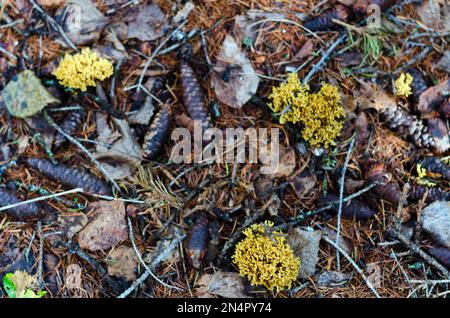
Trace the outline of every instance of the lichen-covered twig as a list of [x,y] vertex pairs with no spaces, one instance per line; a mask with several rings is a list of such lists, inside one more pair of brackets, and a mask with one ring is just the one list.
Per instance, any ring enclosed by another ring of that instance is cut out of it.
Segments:
[[[341,221],[343,201],[344,189],[345,180],[345,176],[347,168],[353,149],[355,142],[356,139],[353,137],[350,144],[344,163],[341,174],[341,177],[339,181],[339,201],[337,219],[337,227],[336,242],[336,246],[339,246],[340,235],[341,225]],[[339,271],[340,269],[340,255],[337,249],[336,251],[337,255],[337,267]]]
[[116,298],[124,298],[131,294],[134,290],[144,282],[158,266],[174,249],[178,247],[179,243],[186,237],[185,233],[177,229],[174,234],[173,238],[169,245],[159,252],[148,265],[148,267],[144,273],[136,280],[133,283],[130,287]]
[[338,245],[326,236],[323,236],[323,239],[328,243],[337,249],[352,265],[355,269],[361,276],[367,285],[376,297],[377,298],[381,298],[381,297],[375,288],[367,277],[366,277],[361,269],[351,257]]

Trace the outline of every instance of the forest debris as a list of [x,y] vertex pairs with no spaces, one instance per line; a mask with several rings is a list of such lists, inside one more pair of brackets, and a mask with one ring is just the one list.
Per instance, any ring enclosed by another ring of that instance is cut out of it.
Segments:
[[124,22],[128,23],[126,37],[121,40],[135,38],[144,41],[152,41],[158,39],[166,33],[168,29],[168,24],[165,16],[158,4],[152,3],[148,5],[139,5],[127,12],[123,19]]
[[191,1],[187,1],[184,5],[182,9],[179,10],[173,18],[172,20],[174,23],[175,24],[179,24],[179,23],[187,18],[192,10],[195,8],[195,3],[194,5]]
[[443,265],[449,269],[450,269],[450,250],[449,248],[441,247],[433,247],[429,249],[428,250],[429,254],[437,260]]
[[289,234],[288,239],[288,243],[294,251],[294,255],[302,260],[298,275],[299,278],[305,278],[314,274],[316,270],[316,266],[319,259],[319,245],[322,235],[322,231],[313,231],[303,230],[299,228],[294,228]]
[[450,74],[450,51],[448,50],[444,52],[442,58],[433,66],[438,69],[446,72]]
[[322,13],[318,16],[312,18],[304,24],[305,28],[313,32],[319,31],[334,30],[338,29],[340,26],[332,21],[333,19],[340,20],[345,22],[349,15],[349,10],[345,5],[338,4]]
[[368,279],[375,288],[381,288],[382,280],[382,275],[380,266],[377,263],[373,262],[375,263],[371,263],[367,264],[367,266],[366,271],[367,271],[369,275],[367,277]]
[[443,119],[439,117],[431,118],[426,120],[427,125],[429,132],[433,139],[436,149],[441,153],[443,153],[450,149],[450,133],[447,127],[448,123]]
[[206,249],[208,241],[208,225],[209,221],[205,212],[200,212],[196,214],[194,219],[194,223],[191,229],[186,249],[186,253],[190,262],[196,269],[200,269],[204,258],[206,253]]
[[377,182],[381,182],[381,184],[376,185],[372,190],[373,193],[380,198],[389,202],[395,205],[399,203],[401,195],[401,191],[398,185],[392,179],[392,174],[388,173],[386,167],[384,163],[379,161],[369,160],[365,165],[365,178],[372,183]]
[[52,9],[60,7],[66,3],[68,1],[66,0],[38,0],[37,2],[43,7],[47,9]]
[[202,298],[209,298],[216,295],[226,298],[251,298],[245,294],[245,290],[244,281],[242,277],[237,273],[233,272],[225,272],[220,270],[212,274],[204,274],[198,279],[197,284],[197,297]]
[[138,260],[136,254],[131,247],[123,245],[113,250],[108,257],[107,261],[108,265],[108,275],[113,276],[119,277],[123,278],[128,281],[132,281],[136,279],[136,275],[135,271],[138,264]]
[[[365,203],[357,199],[354,199],[347,202],[344,202],[342,206],[342,215],[347,218],[351,219],[355,218],[357,220],[363,220],[368,219],[374,216],[377,212],[372,209]],[[327,193],[326,195],[322,195],[320,199],[321,205],[325,205],[334,201],[339,201],[339,195],[332,193]],[[335,204],[331,209],[332,212],[337,213],[339,208]]]
[[212,75],[211,84],[219,101],[233,108],[240,108],[256,93],[260,80],[258,76],[245,53],[240,50],[240,47],[236,41],[231,35],[227,35],[222,45],[222,49],[217,57],[217,61],[214,67],[216,72]]
[[316,280],[316,282],[319,286],[326,287],[337,287],[341,286],[345,284],[350,280],[351,276],[351,275],[336,271],[325,271],[320,274]]
[[315,186],[316,184],[316,180],[314,176],[311,172],[307,171],[303,171],[303,172],[295,177],[289,181],[289,183],[298,198],[301,199],[308,195]]
[[[86,112],[82,109],[78,110],[72,111],[64,118],[63,122],[60,127],[65,132],[70,135],[73,135],[82,125],[86,116]],[[58,133],[57,132],[54,142],[54,146],[55,148],[59,148],[66,140],[66,139],[62,134]]]
[[38,77],[31,70],[25,70],[13,77],[1,92],[1,96],[6,107],[11,115],[20,118],[28,118],[38,113],[48,105],[60,103],[60,101],[51,95],[43,85]]
[[[108,22],[108,19],[97,9],[92,0],[68,0],[67,5],[58,9],[55,15],[61,17],[64,15],[63,26],[64,31],[73,43],[77,45],[85,45],[96,41],[100,38],[101,32]],[[66,45],[65,41],[60,41],[62,45]]]
[[437,31],[450,31],[450,12],[446,6],[444,5],[441,6],[441,1],[424,0],[421,6],[417,7],[416,11],[422,22],[427,26]]
[[[35,221],[44,217],[43,209],[36,203],[25,203],[27,204],[20,205],[13,208],[8,209],[0,211],[0,215],[5,214],[9,216],[13,221],[25,221],[23,222],[31,221]],[[6,190],[7,189],[0,188],[0,207],[6,207],[6,206],[18,203],[22,201],[14,194]]]
[[423,229],[429,234],[439,243],[447,247],[450,247],[450,202],[442,201],[436,201],[429,205],[422,211],[420,219],[421,224]]
[[212,127],[212,123],[208,108],[205,103],[205,97],[202,88],[196,75],[190,65],[186,61],[181,61],[180,66],[180,71],[182,90],[183,102],[185,106],[190,117],[195,121],[199,121],[203,130],[205,130]]
[[[296,165],[296,158],[295,151],[293,147],[286,147],[279,145],[279,159],[275,166],[271,167],[271,176],[275,178],[282,178],[290,176],[294,172]],[[260,157],[263,162],[270,162],[271,159],[267,156],[271,155],[272,151],[268,151],[267,153],[263,152],[260,153]]]
[[136,169],[142,160],[142,149],[133,136],[131,129],[127,121],[125,120],[114,119],[114,123],[118,126],[122,137],[113,144],[109,150],[99,151],[93,154],[94,158],[102,160],[109,159],[113,161],[108,163],[104,162],[102,164],[110,176],[114,179],[122,179],[131,175]]
[[312,40],[311,39],[307,39],[300,49],[295,55],[293,58],[293,61],[299,61],[306,57],[310,56],[314,48],[314,45]]
[[66,267],[65,278],[65,285],[67,289],[71,290],[76,289],[80,289],[82,288],[81,283],[82,285],[82,271],[81,267],[77,264],[73,263],[74,264],[70,264]]
[[155,109],[153,102],[153,97],[149,96],[146,96],[144,103],[137,112],[134,113],[128,117],[128,122],[131,124],[135,124],[148,125],[150,121],[150,120],[153,116]]
[[89,251],[107,250],[128,239],[128,233],[125,218],[125,207],[123,201],[103,201],[93,202],[89,204],[88,209],[93,211],[93,218],[90,222],[78,235],[78,242],[81,248],[91,250]]
[[168,105],[164,105],[156,115],[146,134],[145,135],[142,147],[143,155],[142,153],[143,158],[148,159],[152,159],[159,154],[165,144],[169,138],[169,134],[171,122],[172,114],[171,106],[167,104]]
[[437,85],[431,87],[426,90],[421,94],[419,98],[418,109],[421,113],[428,113],[434,110],[438,110],[439,107],[448,97],[450,89],[450,79],[448,79]]
[[78,213],[80,214],[70,215],[60,215],[58,218],[58,222],[63,229],[64,232],[67,238],[72,239],[72,237],[80,231],[87,225],[89,221],[87,216],[83,213]]
[[105,182],[88,172],[70,167],[70,166],[59,164],[54,165],[48,160],[40,158],[24,158],[24,163],[49,179],[59,183],[69,189],[80,188],[89,193],[105,195],[111,195],[111,190]]

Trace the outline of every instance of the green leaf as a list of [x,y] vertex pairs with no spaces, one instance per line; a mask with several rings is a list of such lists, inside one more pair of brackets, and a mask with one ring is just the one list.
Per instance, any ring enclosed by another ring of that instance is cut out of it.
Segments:
[[5,275],[3,279],[3,285],[6,292],[9,298],[16,298],[16,288],[15,284],[11,281],[12,276],[13,278],[13,273],[9,273]]
[[49,104],[56,104],[61,102],[51,95],[42,84],[39,78],[30,70],[26,70],[16,75],[15,75],[0,93],[4,103],[10,114],[15,117],[22,118],[28,118],[38,113]]

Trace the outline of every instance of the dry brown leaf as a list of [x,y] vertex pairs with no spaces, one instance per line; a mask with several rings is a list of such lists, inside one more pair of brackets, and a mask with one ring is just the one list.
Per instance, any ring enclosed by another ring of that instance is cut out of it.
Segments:
[[450,11],[444,2],[447,0],[425,0],[416,10],[422,22],[426,25],[432,28],[437,31],[450,31]]
[[314,48],[313,41],[309,39],[305,41],[305,42],[301,48],[295,55],[293,59],[295,61],[299,61],[308,56],[310,56]]
[[[294,172],[296,165],[296,158],[295,151],[293,147],[289,147],[279,146],[279,159],[273,167],[271,166],[272,171],[271,175],[275,178],[281,178],[290,176]],[[263,157],[270,156],[271,152],[270,150],[267,154],[263,152],[260,153],[262,163],[263,162],[270,162],[270,158],[265,158]]]
[[140,145],[139,145],[134,137],[128,122],[124,120],[113,119],[115,123],[119,128],[122,137],[113,144],[110,149],[104,148],[93,154],[96,159],[102,160],[109,159],[109,163],[102,163],[105,169],[113,179],[122,179],[131,175],[142,161],[142,150]]
[[244,293],[244,282],[242,277],[237,273],[219,271],[213,274],[205,274],[201,276],[197,282],[198,289],[197,290],[197,296],[200,298],[204,298],[211,297],[214,295],[216,295],[227,298],[251,298]]
[[[64,15],[64,20],[63,29],[72,42],[76,45],[85,45],[96,41],[100,38],[101,32],[108,22],[108,18],[103,15],[96,7],[92,0],[67,0],[67,5],[58,9],[55,15],[61,17]],[[58,40],[62,45],[67,46],[67,43],[62,39]]]
[[309,231],[303,230],[299,228],[295,228],[289,233],[288,242],[289,246],[293,249],[295,256],[301,258],[301,263],[298,275],[299,278],[305,278],[314,274],[316,270],[316,266],[319,259],[319,246],[322,235],[322,231]]
[[128,281],[132,281],[136,279],[136,275],[135,270],[138,264],[138,259],[135,252],[131,247],[127,246],[121,246],[112,251],[107,260],[108,264],[108,275],[119,277],[123,278]]
[[106,250],[111,248],[124,241],[128,238],[128,234],[125,216],[125,207],[123,201],[115,201],[101,201],[90,203],[87,210],[93,210],[93,218],[90,222],[78,235],[78,242],[81,248],[90,250],[91,251]]
[[124,17],[124,21],[128,23],[128,29],[126,39],[136,38],[142,41],[152,41],[158,39],[166,33],[168,26],[165,15],[157,4],[151,3],[153,4],[137,6],[128,12]]
[[260,80],[245,53],[240,50],[240,46],[232,36],[227,35],[223,43],[214,68],[216,72],[212,76],[211,84],[219,100],[223,103],[234,108],[240,108],[256,93]]
[[84,214],[80,213],[82,214],[70,215],[60,215],[58,218],[58,223],[61,225],[66,236],[70,239],[77,233],[85,227],[88,223],[88,217]]
[[67,0],[38,0],[38,3],[45,8],[50,9],[52,9],[60,7],[64,5],[66,5],[65,4]]
[[82,280],[81,275],[82,275],[82,271],[81,267],[77,264],[71,264],[67,266],[65,274],[65,285],[67,289],[81,289]]

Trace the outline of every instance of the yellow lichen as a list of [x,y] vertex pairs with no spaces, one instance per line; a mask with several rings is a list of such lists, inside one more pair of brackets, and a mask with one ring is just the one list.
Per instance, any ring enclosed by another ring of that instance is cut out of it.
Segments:
[[99,57],[95,52],[91,52],[89,48],[84,48],[82,52],[74,55],[65,55],[57,68],[53,73],[61,84],[67,87],[78,89],[82,91],[86,91],[88,86],[96,86],[96,79],[101,81],[109,77],[113,74],[113,65],[106,59]]
[[323,83],[319,93],[309,93],[309,85],[302,85],[299,80],[296,73],[292,73],[286,82],[277,87],[273,88],[272,92],[269,96],[272,102],[268,105],[275,113],[279,113],[280,117],[279,119],[282,124],[287,122],[298,123],[302,124],[302,137],[313,146],[320,146],[327,147],[334,142],[335,138],[340,134],[343,126],[343,122],[344,110],[341,103],[339,93],[337,88],[331,84]]
[[232,257],[233,263],[237,265],[241,276],[247,277],[252,285],[264,286],[270,290],[280,290],[291,287],[292,282],[296,280],[300,266],[300,259],[295,257],[291,248],[286,242],[286,238],[282,236],[282,233],[275,231],[270,233],[270,229],[274,224],[267,220],[264,225],[259,224],[255,224],[244,230],[243,233],[246,237],[236,245],[236,250]]
[[407,97],[412,94],[411,83],[412,85],[413,77],[408,73],[401,73],[399,77],[396,80],[394,84],[394,89],[395,95],[399,96],[403,96]]
[[436,186],[436,183],[426,179],[428,172],[420,163],[416,165],[416,167],[417,177],[415,178],[416,184],[428,187],[432,187]]

